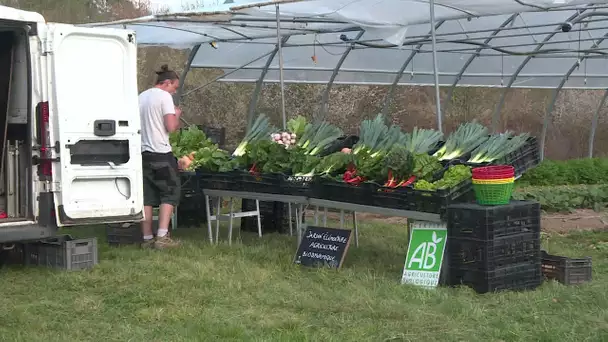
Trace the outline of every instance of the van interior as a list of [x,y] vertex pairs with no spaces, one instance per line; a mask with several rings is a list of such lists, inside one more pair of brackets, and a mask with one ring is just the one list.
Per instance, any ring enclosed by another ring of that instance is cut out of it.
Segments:
[[0,185],[0,225],[25,219],[30,217],[31,213],[29,209],[31,184],[31,139],[29,99],[28,54],[27,43],[28,41],[26,31],[0,27],[0,142],[1,146]]

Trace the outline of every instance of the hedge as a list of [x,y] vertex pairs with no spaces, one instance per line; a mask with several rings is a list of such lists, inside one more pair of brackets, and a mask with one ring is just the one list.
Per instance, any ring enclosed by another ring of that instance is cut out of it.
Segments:
[[576,185],[608,184],[608,158],[586,158],[584,159],[573,159],[565,161],[555,161],[549,160],[543,161],[540,165],[533,169],[526,172],[518,181],[518,186],[543,186]]
[[608,184],[601,184],[597,185],[552,186],[528,187],[518,188],[513,194],[513,198],[517,200],[534,200],[539,202],[543,210],[550,212],[567,212],[576,209],[591,209],[598,211],[606,208],[608,204]]

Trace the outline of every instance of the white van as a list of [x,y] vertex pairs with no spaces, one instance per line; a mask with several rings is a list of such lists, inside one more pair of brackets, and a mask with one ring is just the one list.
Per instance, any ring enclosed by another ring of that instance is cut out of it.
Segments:
[[47,23],[40,14],[0,6],[0,138],[2,152],[0,176],[0,246],[13,242],[39,239],[51,236],[62,226],[140,221],[143,217],[143,200],[140,128],[136,71],[136,37],[133,31],[102,28],[88,28],[62,24]]

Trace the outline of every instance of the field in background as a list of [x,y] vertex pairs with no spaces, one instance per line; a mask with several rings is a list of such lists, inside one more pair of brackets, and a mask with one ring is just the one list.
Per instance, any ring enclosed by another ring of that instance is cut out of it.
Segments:
[[103,242],[103,230],[83,228],[72,231],[75,236],[97,236],[101,239],[100,264],[92,270],[72,273],[34,268],[8,268],[0,271],[2,294],[0,300],[0,337],[1,341],[202,341],[241,340],[256,341],[600,341],[608,338],[608,232],[581,232],[568,235],[549,234],[544,236],[544,246],[552,253],[571,256],[592,256],[594,265],[593,282],[580,287],[567,287],[553,282],[545,283],[538,291],[479,295],[467,288],[444,288],[425,290],[399,284],[407,242],[404,224],[361,220],[361,247],[349,249],[343,270],[305,269],[291,264],[296,247],[294,237],[267,234],[261,240],[255,235],[244,233],[240,236],[242,244],[212,246],[207,243],[205,229],[190,228],[178,230],[175,234],[185,241],[185,247],[172,251],[146,251],[135,248],[109,248]]

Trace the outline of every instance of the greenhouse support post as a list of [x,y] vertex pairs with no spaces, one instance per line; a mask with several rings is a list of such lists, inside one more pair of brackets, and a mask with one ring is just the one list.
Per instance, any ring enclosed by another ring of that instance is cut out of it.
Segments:
[[[589,56],[591,52],[585,52],[585,54],[576,60],[576,61],[564,75],[558,86],[553,90],[551,101],[546,112],[543,120],[543,124],[541,133],[540,150],[540,159],[544,161],[544,148],[546,143],[548,128],[550,121],[552,121],[552,116],[556,101],[560,92],[570,76]],[[608,39],[608,32],[600,38],[591,46],[589,50],[592,51],[598,48],[604,40]]]
[[[252,94],[250,101],[248,110],[247,123],[247,133],[250,129],[254,121],[255,111],[258,99],[262,89],[264,79],[272,62],[278,51],[278,45],[272,52],[269,56],[260,74],[260,76],[256,82],[256,86]],[[285,44],[289,38],[289,36],[285,36],[281,41],[282,44]]]
[[434,0],[430,0],[430,14],[431,28],[432,48],[433,68],[434,72],[435,92],[436,109],[437,121],[437,125],[438,131],[443,133],[442,124],[441,104],[440,97],[439,79],[438,74],[438,67],[436,45],[435,15],[434,6],[435,2]]
[[[461,69],[456,77],[455,77],[446,97],[443,109],[446,114],[451,103],[454,91],[458,83],[461,79],[467,69],[485,48],[486,47],[480,47],[476,49],[475,53],[470,56]],[[513,14],[488,36],[483,43],[484,45],[488,45],[505,27],[511,23],[517,18],[518,14]]]
[[589,158],[593,158],[594,143],[595,135],[599,119],[599,116],[608,96],[608,89],[606,89],[603,95],[599,105],[593,116],[592,121],[589,139],[589,147],[588,156]]
[[[382,112],[382,114],[386,117],[396,88],[404,72],[407,67],[417,54],[420,50],[424,44],[422,43],[416,46],[412,51],[409,56],[402,65],[396,75],[385,96]],[[435,25],[435,29],[439,28],[445,21],[440,21]],[[430,38],[432,31],[431,29],[428,34],[424,37],[426,39]]]
[[[560,25],[555,28],[553,32],[547,35],[536,47],[531,54],[526,57],[511,76],[507,84],[501,92],[500,98],[496,106],[492,116],[492,132],[495,133],[498,131],[498,126],[500,117],[500,113],[505,102],[507,93],[509,91],[516,80],[519,74],[533,57],[535,53],[541,50],[545,44],[549,42],[556,34],[562,32],[561,25]],[[585,9],[583,9],[572,15],[565,20],[565,22],[571,22],[578,17],[582,15]]]
[[279,68],[280,84],[281,98],[282,118],[283,130],[286,130],[287,126],[286,112],[285,105],[284,80],[283,70],[284,64],[283,65],[282,43],[280,23],[280,16],[279,5],[277,2],[276,7],[276,17],[277,39],[277,45],[279,57]]
[[[342,65],[351,51],[352,51],[356,43],[352,42],[348,46],[345,51],[340,58],[335,67],[323,93],[322,96],[319,115],[318,120],[325,120],[329,105],[328,103],[330,91]],[[362,37],[365,32],[366,31],[362,30],[357,35],[354,40],[356,42]]]

